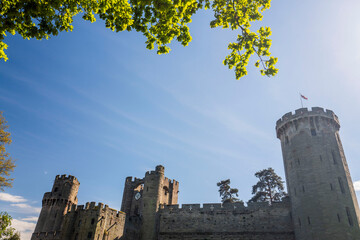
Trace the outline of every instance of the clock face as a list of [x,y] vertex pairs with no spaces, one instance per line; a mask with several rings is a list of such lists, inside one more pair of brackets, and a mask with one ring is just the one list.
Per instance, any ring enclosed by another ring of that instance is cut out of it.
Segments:
[[141,197],[140,191],[139,193],[138,191],[135,195],[135,200],[139,200]]

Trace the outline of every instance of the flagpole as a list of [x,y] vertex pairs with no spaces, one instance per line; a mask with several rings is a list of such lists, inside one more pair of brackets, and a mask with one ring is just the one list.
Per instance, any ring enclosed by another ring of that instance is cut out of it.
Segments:
[[299,92],[299,95],[301,103],[301,107],[303,108],[303,104],[301,94]]

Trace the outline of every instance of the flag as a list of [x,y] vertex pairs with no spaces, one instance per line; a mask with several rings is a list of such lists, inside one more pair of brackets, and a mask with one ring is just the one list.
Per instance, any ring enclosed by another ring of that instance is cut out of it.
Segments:
[[308,98],[304,96],[301,94],[300,93],[301,98],[306,99],[304,100],[308,100]]

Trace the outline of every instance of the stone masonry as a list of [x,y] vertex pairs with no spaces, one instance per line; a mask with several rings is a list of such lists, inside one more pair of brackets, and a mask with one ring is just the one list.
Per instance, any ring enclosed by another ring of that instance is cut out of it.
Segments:
[[127,177],[125,181],[121,211],[114,210],[105,205],[92,202],[85,205],[77,205],[77,194],[80,183],[74,176],[56,176],[52,191],[44,194],[42,210],[31,240],[84,240],[88,239],[103,240],[241,240],[360,240],[360,212],[339,134],[340,125],[337,116],[331,111],[315,107],[310,110],[303,108],[284,115],[276,124],[276,133],[281,142],[288,192],[289,196],[276,203],[248,203],[246,207],[241,203],[232,203],[184,204],[180,207],[177,203],[180,182],[166,178],[163,166],[156,166],[156,170],[147,172],[144,178]]

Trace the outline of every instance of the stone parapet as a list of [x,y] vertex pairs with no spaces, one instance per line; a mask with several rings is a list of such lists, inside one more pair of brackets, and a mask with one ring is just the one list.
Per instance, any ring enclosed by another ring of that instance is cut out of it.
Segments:
[[289,112],[283,115],[276,123],[276,129],[277,137],[280,138],[280,136],[285,130],[288,126],[293,124],[295,122],[293,121],[298,121],[299,119],[312,117],[320,117],[325,118],[329,120],[339,129],[340,128],[340,124],[337,116],[333,111],[326,109],[326,110],[320,107],[312,107],[310,111],[306,108],[302,108],[295,110],[295,113]]
[[161,205],[159,212],[162,213],[168,213],[166,212],[179,213],[183,212],[190,213],[197,213],[201,212],[203,213],[224,212],[230,212],[245,213],[261,209],[262,210],[273,210],[277,208],[290,208],[290,202],[288,198],[286,198],[280,202],[276,202],[271,205],[265,202],[249,202],[246,207],[242,202],[220,204],[222,203],[204,203],[201,208],[201,204],[182,204],[181,207],[178,204],[174,205]]

